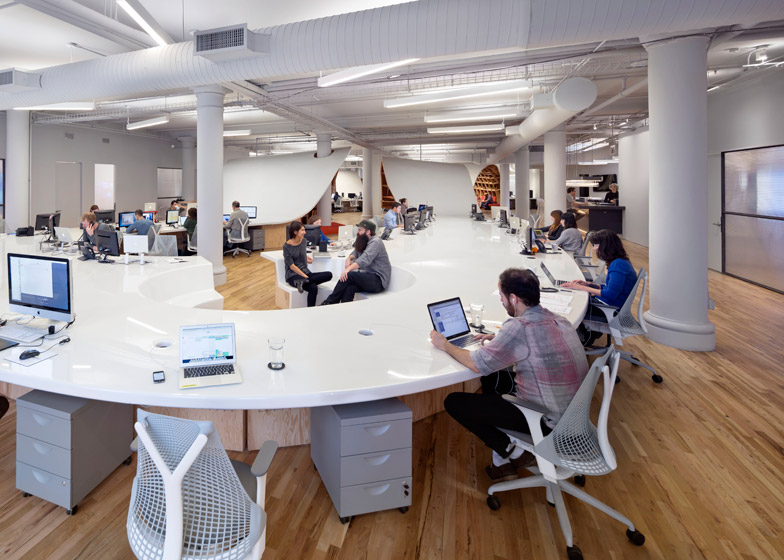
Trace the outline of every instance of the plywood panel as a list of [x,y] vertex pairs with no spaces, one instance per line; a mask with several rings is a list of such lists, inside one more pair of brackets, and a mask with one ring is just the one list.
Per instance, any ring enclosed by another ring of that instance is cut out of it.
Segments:
[[298,409],[264,410],[250,410],[247,414],[248,425],[247,430],[247,443],[250,450],[259,449],[265,441],[271,439],[275,441],[282,447],[308,444],[310,440],[310,408],[300,408]]
[[8,398],[14,400],[27,393],[31,391],[32,389],[22,386],[4,382],[0,382],[0,394],[4,395]]
[[223,444],[227,450],[242,451],[246,448],[245,428],[246,412],[241,410],[225,410],[158,407],[143,407],[144,409],[154,413],[194,420],[205,420],[212,421],[216,428]]
[[443,403],[446,396],[450,393],[463,390],[463,383],[459,383],[425,392],[400,396],[400,400],[412,410],[413,422],[430,416],[444,410]]
[[286,239],[285,229],[287,224],[271,224],[269,225],[264,225],[263,228],[265,232],[265,250],[281,250],[284,243],[285,243]]

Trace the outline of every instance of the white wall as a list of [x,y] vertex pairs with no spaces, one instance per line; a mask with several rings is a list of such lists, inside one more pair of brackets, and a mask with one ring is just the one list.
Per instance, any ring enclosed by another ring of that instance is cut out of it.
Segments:
[[[647,128],[620,136],[618,145],[619,155],[618,173],[619,195],[619,204],[625,207],[623,219],[623,237],[629,241],[648,247],[649,240],[649,133]],[[664,227],[670,227],[674,224],[668,224]]]
[[476,201],[470,174],[466,165],[419,161],[397,158],[383,157],[383,163],[386,180],[395,199],[408,198],[411,205],[426,204],[432,205],[436,214],[447,216],[463,216]]
[[780,70],[749,70],[744,76],[748,76],[728,89],[712,92],[708,97],[708,264],[711,269],[721,270],[721,240],[720,229],[712,223],[719,222],[721,214],[721,152],[749,148],[763,147],[784,144],[784,112],[781,105],[784,100],[784,73]]
[[358,194],[362,192],[362,181],[358,172],[359,171],[341,169],[338,172],[336,179],[336,192],[347,195],[350,193]]

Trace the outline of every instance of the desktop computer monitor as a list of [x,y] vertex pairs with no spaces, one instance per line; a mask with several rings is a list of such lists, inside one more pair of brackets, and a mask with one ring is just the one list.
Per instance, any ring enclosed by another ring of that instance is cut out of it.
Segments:
[[127,227],[134,223],[136,218],[135,217],[135,212],[121,212],[119,215],[119,227]]
[[419,219],[418,221],[424,225],[424,224],[427,220],[427,211],[426,207],[422,207],[419,212]]
[[507,213],[506,209],[501,209],[499,212],[499,225],[503,226],[508,225],[508,222]]
[[474,216],[477,212],[477,206],[476,204],[472,204],[471,207],[471,215]]
[[305,238],[309,245],[313,245],[318,246],[321,238],[321,226],[309,225],[309,224],[304,226],[306,231]]
[[153,211],[146,211],[142,213],[144,218],[149,220],[152,221],[154,220],[155,212]]
[[36,215],[35,226],[34,230],[38,230],[49,229],[51,232],[53,227],[58,227],[60,219],[60,212],[55,212],[53,213],[42,213]]
[[230,218],[230,214],[224,214],[223,217],[223,222],[225,223],[229,222]]
[[106,261],[106,256],[120,256],[119,246],[117,234],[114,230],[108,231],[98,229],[95,233],[96,235],[96,243],[100,253],[104,254],[104,262],[110,262],[112,261]]
[[351,199],[356,198],[356,193],[348,193],[348,198]]
[[247,213],[249,219],[256,219],[257,215],[257,206],[240,206],[240,210],[241,210]]
[[420,211],[423,210],[426,206],[425,204],[421,204],[418,206],[418,210]]
[[168,225],[175,224],[179,223],[179,210],[167,210],[166,215],[166,224]]
[[69,259],[8,253],[7,258],[8,268],[9,311],[22,314],[69,322],[73,321],[72,273]]
[[404,217],[404,229],[405,231],[413,233],[416,226],[417,219],[420,215],[417,213],[407,213]]
[[115,210],[98,210],[94,211],[95,216],[98,223],[102,223],[113,224],[115,221]]

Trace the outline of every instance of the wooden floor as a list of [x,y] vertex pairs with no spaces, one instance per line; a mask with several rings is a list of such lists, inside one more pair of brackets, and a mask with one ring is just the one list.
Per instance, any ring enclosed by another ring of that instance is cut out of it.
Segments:
[[[648,538],[643,548],[628,543],[621,524],[566,496],[575,538],[587,559],[784,558],[784,446],[784,395],[782,377],[784,358],[784,296],[716,273],[709,273],[710,291],[717,308],[709,314],[717,329],[717,350],[712,353],[686,353],[639,339],[625,344],[664,376],[664,383],[656,386],[643,370],[622,362],[610,417],[611,437],[620,468],[605,477],[587,479],[587,491],[626,514]],[[564,544],[554,509],[547,506],[541,489],[501,494],[502,508],[494,513],[484,504],[489,481],[483,471],[491,453],[444,413],[414,424],[413,465],[413,505],[406,515],[395,511],[359,516],[342,526],[310,461],[308,446],[280,449],[268,476],[268,547],[264,559],[542,559],[565,558]],[[35,497],[24,498],[14,488],[15,407],[0,422],[0,559],[133,558],[124,531],[134,466],[121,466],[84,501],[74,516]],[[230,283],[222,289],[228,309],[272,307],[272,271],[265,261],[256,255],[226,260]],[[627,244],[634,266],[647,266],[647,249]],[[233,457],[249,460],[249,454],[232,453]]]

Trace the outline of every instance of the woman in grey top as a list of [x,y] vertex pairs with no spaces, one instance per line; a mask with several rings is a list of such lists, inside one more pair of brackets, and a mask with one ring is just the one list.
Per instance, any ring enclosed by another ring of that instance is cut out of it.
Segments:
[[573,213],[565,213],[562,217],[562,221],[564,229],[559,237],[555,240],[551,240],[552,244],[560,246],[564,250],[570,252],[579,251],[582,247],[583,240],[580,232],[577,228],[576,219]]
[[332,272],[313,272],[309,270],[308,264],[312,263],[312,257],[308,256],[304,239],[306,230],[301,222],[295,221],[289,225],[289,238],[283,245],[284,264],[286,269],[286,281],[291,285],[297,288],[300,293],[308,291],[307,304],[308,308],[315,306],[318,292],[318,285],[332,279]]

